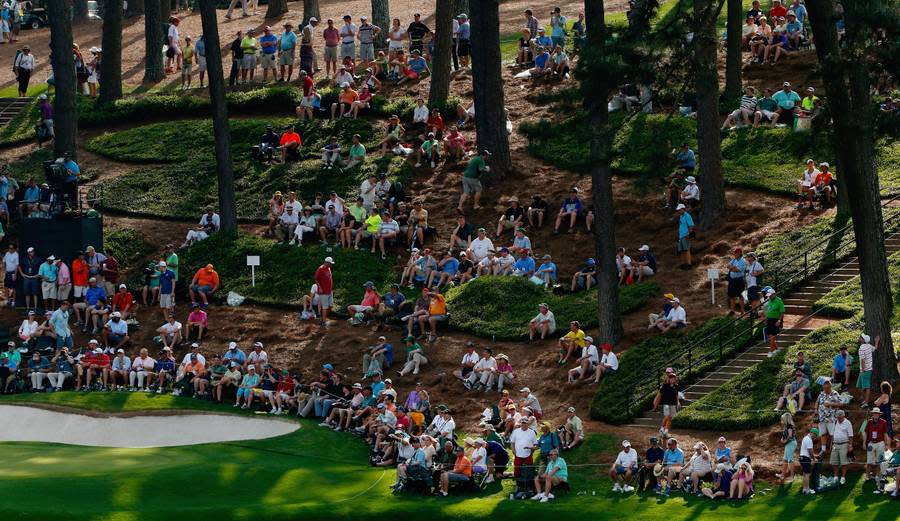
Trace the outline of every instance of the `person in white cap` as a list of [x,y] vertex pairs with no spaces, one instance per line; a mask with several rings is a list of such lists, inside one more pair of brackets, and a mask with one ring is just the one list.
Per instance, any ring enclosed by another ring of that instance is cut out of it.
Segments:
[[263,366],[268,365],[268,356],[266,351],[264,351],[264,343],[258,341],[253,344],[253,351],[250,352],[245,363],[245,370],[252,366],[256,366],[257,374],[263,375]]
[[169,269],[165,261],[160,261],[157,266],[159,285],[159,304],[163,318],[167,320],[168,316],[174,313],[175,307],[175,289],[177,277],[173,271]]
[[121,312],[115,311],[111,313],[110,319],[106,322],[102,331],[102,337],[104,345],[119,350],[131,340],[128,334],[128,324],[123,318]]
[[680,203],[675,207],[678,214],[678,222],[676,251],[680,254],[682,263],[679,267],[686,270],[692,268],[691,249],[690,239],[694,231],[694,222],[685,204]]
[[563,429],[561,432],[562,451],[570,450],[581,444],[584,439],[583,421],[577,416],[575,407],[569,406],[566,412],[566,421]]
[[871,343],[871,337],[863,332],[858,339],[859,347],[858,354],[860,365],[859,373],[857,381],[857,388],[863,391],[864,395],[863,401],[860,406],[866,409],[869,405],[870,394],[872,385],[873,361],[873,355],[875,350],[877,350],[880,343],[880,336],[875,335],[874,343]]
[[[128,383],[132,364],[131,360],[125,353],[123,349],[119,348],[116,351],[111,363],[110,376],[110,384],[112,389],[117,390],[123,390]],[[122,382],[117,384],[117,382]]]
[[556,326],[555,316],[546,303],[539,303],[539,312],[529,323],[529,342],[534,340],[535,335],[539,334],[542,341],[555,332]]
[[778,349],[777,337],[783,326],[783,319],[785,312],[785,307],[781,297],[776,295],[776,291],[772,287],[767,287],[764,292],[767,299],[764,305],[766,312],[766,319],[765,334],[768,339],[769,352],[767,354],[768,357],[772,357]]
[[672,298],[670,302],[671,306],[667,315],[663,318],[656,321],[654,326],[662,332],[666,332],[672,329],[680,329],[687,326],[686,312],[685,308],[681,305],[680,299],[676,298]]
[[167,380],[173,380],[176,376],[176,361],[172,354],[172,348],[168,346],[164,346],[159,357],[154,366],[157,382],[156,387],[156,393],[161,394],[165,391]]
[[333,306],[333,278],[331,269],[334,264],[333,258],[329,256],[325,258],[323,264],[318,267],[314,275],[321,319],[320,325],[326,326],[328,322],[328,318],[330,311]]
[[88,345],[94,349],[84,355],[80,361],[79,366],[79,373],[84,374],[85,378],[84,386],[81,390],[89,390],[94,376],[100,376],[101,390],[106,390],[109,376],[110,361],[110,357],[103,352],[96,340],[91,340]]
[[691,488],[691,493],[700,495],[700,481],[707,478],[712,478],[713,462],[710,452],[705,444],[701,442],[697,442],[694,446],[694,453],[682,471],[682,475],[685,488],[689,485],[687,482],[689,477]]
[[609,475],[614,484],[612,490],[615,492],[629,493],[634,491],[634,487],[631,485],[634,474],[638,468],[638,456],[628,440],[622,440],[622,449],[618,454],[615,461],[609,471]]
[[232,341],[228,343],[228,350],[223,354],[222,358],[224,362],[236,362],[242,367],[246,360],[246,354],[241,350],[236,342]]
[[20,340],[28,343],[30,348],[34,348],[39,334],[40,323],[36,320],[36,312],[33,310],[29,310],[25,319],[20,326],[18,330],[18,336]]
[[793,123],[795,113],[799,111],[799,105],[801,101],[799,94],[793,90],[790,82],[785,81],[781,90],[775,92],[772,98],[777,104],[779,116],[778,121],[790,127]]
[[679,195],[680,201],[690,208],[696,207],[700,202],[700,190],[697,184],[695,176],[690,175],[686,177],[686,184]]
[[600,356],[596,345],[593,344],[593,338],[589,336],[585,336],[581,354],[576,360],[577,367],[568,371],[568,383],[572,384],[580,382],[589,382],[595,373],[595,370],[600,362]]

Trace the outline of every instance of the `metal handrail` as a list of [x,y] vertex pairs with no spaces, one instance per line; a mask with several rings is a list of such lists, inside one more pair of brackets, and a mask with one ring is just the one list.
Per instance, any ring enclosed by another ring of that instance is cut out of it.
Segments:
[[[662,376],[663,367],[672,367],[681,366],[680,371],[684,376],[683,380],[688,380],[702,363],[707,362],[714,353],[724,362],[725,350],[740,347],[731,345],[745,336],[741,333],[722,340],[723,332],[734,328],[736,324],[749,320],[749,330],[751,339],[755,336],[756,316],[758,309],[751,309],[725,323],[698,339],[694,339],[669,358],[665,364],[646,372],[631,385],[632,390],[626,407],[628,412],[632,413],[654,394]],[[806,280],[817,272],[822,267],[818,264],[830,255],[835,255],[856,240],[852,233],[852,222],[817,241],[815,245],[784,260],[767,272],[774,272],[774,282],[772,286],[777,290],[787,282],[793,282],[795,277],[802,275],[797,281],[801,282]],[[883,228],[886,232],[894,226],[900,223],[900,207],[889,205],[894,202],[900,200],[900,193],[895,193],[881,204],[882,209],[893,208],[897,210],[888,218],[883,220]],[[717,348],[695,359],[694,351],[716,337],[718,337]],[[785,278],[780,278],[779,273],[797,262],[802,257],[804,265]],[[834,238],[838,238],[838,243],[819,252],[814,251],[823,244],[828,245]],[[682,366],[686,357],[688,365]],[[810,264],[810,254],[814,253]],[[810,270],[811,265],[816,268]]]

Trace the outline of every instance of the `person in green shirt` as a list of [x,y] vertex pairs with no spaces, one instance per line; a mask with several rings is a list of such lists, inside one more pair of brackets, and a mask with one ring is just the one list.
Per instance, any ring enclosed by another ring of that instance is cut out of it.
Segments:
[[782,299],[778,296],[773,288],[767,287],[764,292],[767,297],[765,305],[766,313],[766,322],[765,333],[768,339],[769,351],[767,356],[771,358],[778,349],[777,341],[777,337],[783,325],[783,317],[785,313],[785,307]]
[[[381,217],[378,212],[377,209],[373,208],[368,218],[364,222],[364,227],[356,232],[354,248],[359,251],[359,245],[362,239],[374,237],[377,234],[378,228],[382,221]],[[373,238],[371,253],[375,252],[375,241]]]
[[779,117],[778,110],[778,104],[772,98],[772,94],[773,92],[771,88],[766,88],[764,97],[760,98],[757,103],[757,109],[754,116],[754,122],[753,127],[757,128],[764,119],[773,125],[777,122]]
[[342,226],[338,230],[338,239],[343,247],[349,248],[353,243],[353,236],[357,231],[361,229],[366,220],[368,213],[363,204],[363,198],[359,195],[354,202],[347,207]]
[[407,353],[405,365],[399,373],[401,377],[411,373],[415,375],[419,375],[420,366],[428,363],[428,360],[425,351],[419,343],[415,342],[415,338],[411,336],[407,336],[404,340]]
[[179,258],[176,252],[173,244],[168,244],[166,248],[167,258],[166,257],[167,268],[175,274],[174,282],[178,282],[178,278]]
[[798,93],[792,90],[790,82],[784,82],[783,89],[776,92],[772,97],[778,107],[779,121],[789,125],[793,123],[794,116],[798,109],[797,105],[801,104],[801,99]]
[[554,497],[551,491],[553,487],[567,481],[567,465],[564,459],[559,457],[558,450],[554,448],[549,453],[549,457],[545,471],[541,474],[535,477],[534,483],[538,494],[531,498],[542,502],[547,502]]
[[221,357],[217,355],[213,355],[210,360],[211,364],[208,368],[209,370],[203,376],[193,379],[194,391],[196,396],[205,397],[207,389],[210,385],[214,387],[216,386],[228,370],[228,367],[222,363]]
[[487,159],[491,157],[491,153],[487,150],[482,150],[480,154],[473,157],[468,162],[462,178],[463,190],[459,200],[458,209],[460,212],[464,212],[464,204],[470,194],[474,197],[473,209],[477,210],[480,209],[480,200],[482,192],[482,187],[480,179],[481,175],[490,171],[490,167],[486,163]]
[[352,143],[350,147],[348,160],[345,169],[349,169],[355,167],[355,166],[364,162],[366,158],[366,151],[365,147],[361,142],[359,133],[352,136]]
[[421,167],[423,158],[429,161],[432,169],[435,167],[440,158],[439,142],[435,139],[435,135],[433,132],[429,132],[426,139],[418,150],[417,153],[417,161],[416,166],[417,168]]
[[248,78],[251,82],[254,78],[255,70],[257,62],[257,40],[254,36],[254,29],[248,29],[241,41],[241,48],[244,53],[241,64],[241,78],[242,82],[246,82]]

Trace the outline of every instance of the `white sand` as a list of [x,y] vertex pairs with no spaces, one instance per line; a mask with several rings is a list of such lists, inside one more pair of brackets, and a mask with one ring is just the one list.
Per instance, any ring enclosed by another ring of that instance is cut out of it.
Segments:
[[300,427],[299,423],[271,418],[257,418],[232,415],[206,414],[152,415],[128,417],[95,417],[74,413],[68,413],[24,406],[0,405],[0,441],[29,441],[118,448],[142,448],[178,446],[230,441],[261,439],[284,435],[296,431]]

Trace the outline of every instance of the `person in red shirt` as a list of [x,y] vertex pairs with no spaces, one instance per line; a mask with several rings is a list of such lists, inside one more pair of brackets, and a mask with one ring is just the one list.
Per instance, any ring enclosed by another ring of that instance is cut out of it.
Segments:
[[[82,355],[76,367],[76,371],[75,390],[79,389],[86,390],[88,381],[87,376],[90,369],[95,362],[95,351],[101,351],[99,348],[99,341],[92,339],[89,342],[85,352]],[[86,378],[85,381],[82,385],[82,377]]]
[[[111,361],[109,355],[105,354],[98,346],[94,351],[88,365],[85,387],[90,388],[92,379],[96,376],[99,376],[101,381],[101,390],[106,390],[108,382],[110,365]],[[81,362],[84,363],[84,357]]]
[[873,407],[870,412],[871,418],[866,425],[865,431],[866,465],[866,481],[871,474],[872,479],[876,479],[880,469],[880,464],[884,459],[887,436],[887,423],[882,417],[882,411],[877,407]]
[[814,190],[823,200],[823,204],[831,204],[833,196],[833,187],[832,189],[833,179],[832,175],[828,170],[830,165],[826,162],[820,163],[820,171],[816,176],[814,182]]
[[76,302],[83,299],[88,286],[89,272],[89,267],[84,257],[84,253],[80,250],[72,263],[72,279],[74,287],[74,297]]
[[465,136],[459,131],[457,126],[451,126],[450,130],[444,139],[445,150],[446,150],[448,159],[452,158],[458,161],[465,157]]
[[290,125],[282,135],[279,143],[281,150],[281,160],[283,164],[286,160],[288,153],[295,157],[299,157],[302,141],[296,127],[290,127]]
[[358,113],[360,109],[370,108],[370,104],[373,97],[373,94],[367,85],[364,84],[358,96],[357,100],[352,103],[352,118],[354,119],[358,118]]
[[102,265],[102,274],[107,294],[110,295],[115,293],[119,275],[119,264],[117,260],[113,255],[112,251],[108,247],[105,252],[106,256],[107,256]]
[[426,133],[430,133],[433,132],[438,139],[443,139],[443,132],[445,128],[443,119],[438,109],[433,109],[430,114],[426,124]]
[[283,369],[279,377],[275,392],[268,394],[268,399],[271,406],[270,414],[278,415],[282,414],[282,409],[286,402],[288,405],[292,399],[295,386],[295,381],[289,374],[289,370]]
[[333,305],[333,282],[331,268],[334,263],[332,257],[325,257],[323,264],[315,271],[314,278],[317,287],[317,291],[320,314],[322,318],[321,322],[322,326],[327,324],[328,314]]
[[314,83],[313,79],[309,76],[305,70],[300,70],[300,80],[303,87],[303,93],[304,97],[309,96],[311,91],[314,89]]
[[785,17],[788,11],[786,7],[783,6],[779,0],[774,0],[773,5],[768,14],[768,19],[773,20]]
[[119,286],[119,291],[113,296],[112,303],[112,312],[120,312],[122,320],[126,320],[130,318],[133,311],[133,306],[134,300],[132,294],[127,289],[127,287],[124,283]]

